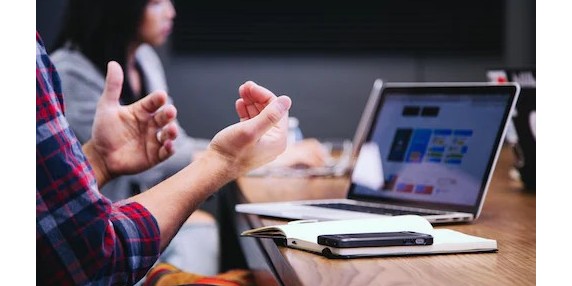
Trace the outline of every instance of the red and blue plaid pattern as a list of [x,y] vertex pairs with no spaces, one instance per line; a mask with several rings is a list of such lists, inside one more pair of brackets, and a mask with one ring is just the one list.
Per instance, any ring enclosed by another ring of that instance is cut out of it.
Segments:
[[137,203],[120,202],[113,204],[99,192],[93,171],[83,152],[79,142],[71,130],[64,116],[63,98],[59,76],[48,56],[40,36],[36,32],[36,87],[37,91],[36,104],[36,256],[37,284],[42,285],[124,285],[136,283],[157,260],[159,253],[160,234],[156,220],[143,206]]

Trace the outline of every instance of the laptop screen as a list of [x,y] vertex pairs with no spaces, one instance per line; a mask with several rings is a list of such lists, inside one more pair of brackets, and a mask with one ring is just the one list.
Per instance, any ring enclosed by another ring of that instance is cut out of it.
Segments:
[[470,86],[459,84],[433,86],[428,84],[411,86],[388,83],[384,89],[372,119],[368,136],[361,148],[357,163],[352,174],[352,185],[349,198],[391,202],[400,202],[410,206],[420,206],[455,211],[476,212],[485,193],[504,132],[508,116],[513,105],[517,87],[510,85],[476,85]]

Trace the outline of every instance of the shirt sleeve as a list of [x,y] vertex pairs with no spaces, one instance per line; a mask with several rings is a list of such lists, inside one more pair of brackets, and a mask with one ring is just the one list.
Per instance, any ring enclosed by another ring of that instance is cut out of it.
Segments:
[[37,91],[36,106],[36,189],[36,261],[37,280],[46,285],[81,285],[85,284],[110,285],[120,285],[133,284],[139,280],[154,263],[159,255],[160,232],[157,223],[151,213],[140,204],[121,202],[113,204],[99,192],[92,168],[84,154],[81,145],[71,130],[64,115],[63,102],[59,77],[45,50],[41,39],[37,33],[36,78]]

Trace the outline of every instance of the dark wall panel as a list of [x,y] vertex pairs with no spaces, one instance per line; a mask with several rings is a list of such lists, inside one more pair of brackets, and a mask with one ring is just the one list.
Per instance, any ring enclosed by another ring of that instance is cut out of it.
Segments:
[[503,50],[505,7],[505,0],[488,0],[468,1],[448,0],[428,1],[424,0],[342,1],[307,0],[273,1],[246,0],[242,1],[199,1],[175,0],[178,13],[173,37],[175,50],[179,52],[263,52],[267,53],[280,52],[327,52],[332,53],[375,52],[443,53],[500,55]]

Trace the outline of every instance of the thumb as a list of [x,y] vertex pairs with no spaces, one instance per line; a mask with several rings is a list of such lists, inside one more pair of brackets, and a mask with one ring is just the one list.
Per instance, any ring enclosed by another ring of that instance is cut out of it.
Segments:
[[107,101],[118,102],[121,92],[124,78],[123,72],[121,67],[118,63],[114,61],[110,61],[107,66],[107,72],[104,91],[102,95],[103,100]]
[[292,104],[291,99],[287,96],[280,96],[274,100],[261,111],[259,115],[245,122],[251,125],[251,127],[257,135],[257,138],[261,136],[265,133],[272,127],[279,124],[282,120],[284,124],[283,128],[287,129],[287,121],[283,119],[285,119],[288,112]]

